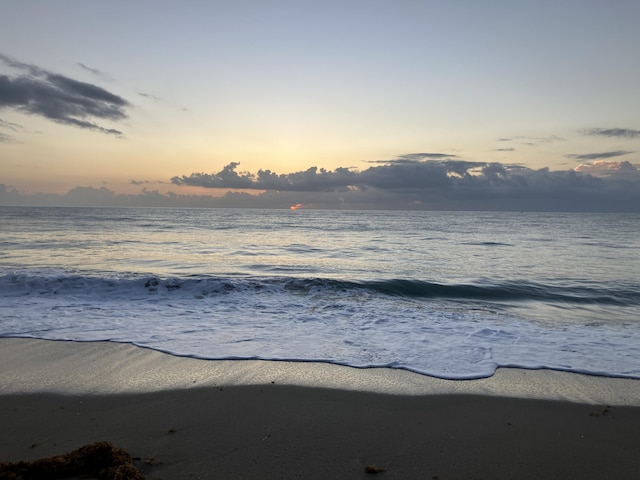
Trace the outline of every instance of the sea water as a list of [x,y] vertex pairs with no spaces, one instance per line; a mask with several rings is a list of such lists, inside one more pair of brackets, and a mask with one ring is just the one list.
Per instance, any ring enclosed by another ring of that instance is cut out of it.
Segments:
[[329,362],[357,367],[393,367],[453,380],[491,376],[497,367],[547,368],[609,376],[640,378],[640,214],[624,214],[280,210],[214,209],[38,208],[0,207],[0,336],[85,341],[103,340],[130,343],[178,355],[209,359],[261,359]]

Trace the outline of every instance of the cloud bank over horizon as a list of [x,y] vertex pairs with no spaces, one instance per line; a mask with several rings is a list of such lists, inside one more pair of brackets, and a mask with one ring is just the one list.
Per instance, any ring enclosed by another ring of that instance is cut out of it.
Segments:
[[219,207],[280,208],[377,209],[536,211],[640,212],[640,165],[625,161],[601,160],[581,164],[570,170],[552,171],[547,168],[534,169],[515,164],[459,160],[454,155],[421,153],[404,155],[388,161],[373,161],[373,165],[361,171],[350,168],[338,168],[334,170],[312,167],[304,171],[281,174],[262,169],[255,173],[238,171],[239,163],[231,162],[216,173],[195,173],[172,178],[171,182],[178,190],[185,186],[224,192],[223,196],[165,193],[146,189],[153,182],[132,180],[132,184],[145,186],[139,194],[117,194],[105,187],[76,187],[64,195],[47,194],[23,195],[14,188],[0,184],[0,204],[5,205]]

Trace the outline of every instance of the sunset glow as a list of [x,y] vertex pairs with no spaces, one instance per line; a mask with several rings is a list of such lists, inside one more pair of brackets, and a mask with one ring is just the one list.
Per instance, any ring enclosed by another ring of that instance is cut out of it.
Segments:
[[177,1],[154,3],[153,9],[140,2],[55,2],[38,0],[3,2],[0,35],[0,205],[94,205],[298,208],[449,209],[601,209],[625,211],[640,203],[627,193],[640,191],[640,95],[640,63],[633,61],[640,39],[640,2],[622,0],[613,7],[606,3],[510,2],[378,2],[198,2],[188,7]]

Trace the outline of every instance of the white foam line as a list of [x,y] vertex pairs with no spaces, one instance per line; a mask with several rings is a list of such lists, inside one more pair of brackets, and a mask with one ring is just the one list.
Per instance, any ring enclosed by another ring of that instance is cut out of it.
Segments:
[[268,384],[311,386],[394,394],[420,395],[443,394],[475,394],[523,398],[550,399],[606,405],[627,405],[640,406],[640,380],[601,377],[547,370],[500,369],[490,378],[474,380],[443,380],[406,371],[386,368],[359,369],[330,364],[309,362],[286,362],[251,360],[203,360],[175,356],[127,344],[108,342],[77,342],[14,338],[0,339],[0,394],[36,393],[43,392],[71,394],[109,394],[156,391],[167,389],[218,386]]

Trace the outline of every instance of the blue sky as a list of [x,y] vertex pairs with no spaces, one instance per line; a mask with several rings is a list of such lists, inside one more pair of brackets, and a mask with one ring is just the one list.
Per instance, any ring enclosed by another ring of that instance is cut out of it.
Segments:
[[502,208],[516,197],[525,209],[575,209],[634,210],[640,184],[640,56],[639,1],[599,1],[213,1],[62,2],[4,0],[0,10],[0,203],[93,203],[278,206],[300,204],[320,207],[425,208]]

